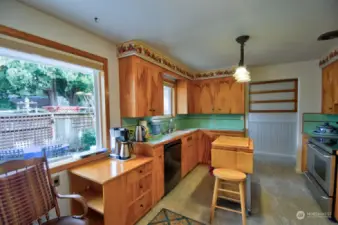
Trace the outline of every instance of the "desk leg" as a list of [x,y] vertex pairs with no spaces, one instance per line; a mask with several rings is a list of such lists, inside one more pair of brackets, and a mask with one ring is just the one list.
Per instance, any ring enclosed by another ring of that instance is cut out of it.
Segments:
[[251,215],[251,209],[252,211],[251,204],[251,176],[253,175],[249,174],[245,174],[247,175],[246,182],[246,200],[247,214],[250,215]]

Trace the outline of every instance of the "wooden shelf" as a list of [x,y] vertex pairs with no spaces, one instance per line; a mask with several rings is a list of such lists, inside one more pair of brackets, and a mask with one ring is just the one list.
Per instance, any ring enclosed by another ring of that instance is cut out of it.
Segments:
[[79,195],[81,195],[87,200],[87,204],[89,208],[103,215],[104,213],[103,197],[102,193],[100,193],[90,190],[83,192]]

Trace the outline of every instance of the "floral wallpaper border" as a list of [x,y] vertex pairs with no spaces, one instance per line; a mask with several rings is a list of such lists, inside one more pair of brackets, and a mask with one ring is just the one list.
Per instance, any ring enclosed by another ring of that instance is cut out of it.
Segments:
[[129,41],[121,44],[117,45],[117,54],[118,58],[129,57],[127,56],[136,55],[148,61],[160,66],[188,79],[197,79],[214,78],[230,76],[234,73],[234,69],[221,69],[212,71],[193,73],[183,68],[176,63],[172,60],[167,57],[163,56],[163,55],[140,41]]
[[322,68],[331,63],[337,60],[338,60],[338,48],[335,48],[337,49],[331,51],[328,55],[320,60],[319,65]]
[[179,66],[171,60],[152,49],[145,44],[141,42],[137,41],[128,41],[117,46],[118,54],[118,58],[121,58],[126,57],[132,55],[136,55],[141,57],[146,60],[156,64],[162,67],[178,74],[182,76],[190,79],[194,79],[194,74]]

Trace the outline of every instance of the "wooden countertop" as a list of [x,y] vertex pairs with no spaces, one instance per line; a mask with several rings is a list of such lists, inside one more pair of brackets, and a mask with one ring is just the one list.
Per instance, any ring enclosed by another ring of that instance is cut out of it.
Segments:
[[122,161],[110,158],[107,158],[91,162],[74,168],[70,170],[70,174],[71,173],[84,178],[90,180],[99,184],[103,184],[124,174],[140,166],[152,161],[152,157],[137,156],[136,157],[126,161]]
[[145,142],[135,142],[135,144],[145,145],[149,145],[153,147],[155,147],[159,145],[163,145],[168,143],[182,138],[190,135],[200,130],[205,130],[215,132],[226,132],[239,133],[243,133],[246,131],[242,130],[218,130],[210,129],[192,128],[194,129],[180,130],[176,131],[170,134],[164,135],[160,138],[159,139],[155,139]]
[[224,136],[220,136],[213,142],[212,143],[212,148],[215,149],[229,150],[236,151],[240,151],[249,153],[253,153],[254,149],[253,140],[247,137],[234,137]]

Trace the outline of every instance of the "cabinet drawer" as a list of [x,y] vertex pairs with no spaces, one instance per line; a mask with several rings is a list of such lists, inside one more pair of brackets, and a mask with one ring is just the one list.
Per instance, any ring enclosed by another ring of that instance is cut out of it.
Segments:
[[141,218],[150,208],[152,203],[152,193],[153,192],[149,191],[148,192],[134,203],[128,208],[127,219],[127,223],[128,225],[135,224],[135,222]]
[[132,203],[134,201],[143,194],[151,189],[152,185],[152,174],[149,174],[144,177],[134,182],[128,182],[127,185],[127,200],[128,204]]
[[152,163],[148,163],[146,164],[141,166],[133,170],[127,174],[127,182],[129,183],[133,183],[139,180],[148,173],[152,171]]

